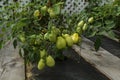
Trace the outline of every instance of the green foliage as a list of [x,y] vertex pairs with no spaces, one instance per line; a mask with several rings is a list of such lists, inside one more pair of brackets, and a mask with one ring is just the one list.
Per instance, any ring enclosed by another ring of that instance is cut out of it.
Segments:
[[97,37],[94,44],[95,50],[98,51],[101,44],[101,36],[97,36]]
[[[48,54],[53,56],[56,58],[62,56],[56,56],[60,54],[56,54],[60,52],[62,53],[60,49],[59,51],[56,47],[56,40],[58,36],[62,36],[62,34],[65,30],[69,30],[65,33],[67,33],[71,34],[75,32],[74,27],[71,25],[76,25],[71,23],[72,22],[69,23],[67,29],[65,25],[67,25],[63,22],[65,16],[69,17],[68,14],[65,15],[61,13],[61,9],[64,8],[64,4],[65,0],[42,0],[44,1],[37,0],[33,0],[28,3],[24,5],[22,5],[18,2],[16,1],[14,2],[10,5],[4,6],[2,9],[1,15],[0,16],[2,20],[1,21],[1,27],[3,34],[10,32],[11,33],[6,36],[7,40],[6,41],[10,40],[10,39],[14,39],[13,44],[14,48],[19,47],[19,54],[24,58],[26,62],[37,62],[39,61],[41,57],[40,58],[39,52],[44,49],[47,51],[45,52],[49,52]],[[4,40],[5,40],[1,33],[1,38],[0,47],[1,49]],[[70,18],[67,20],[70,21]],[[48,33],[48,35],[44,35]],[[9,39],[8,37],[8,35],[10,37]],[[72,16],[71,17],[72,19]],[[73,31],[70,31],[71,30]],[[65,47],[66,49],[66,46]]]
[[[81,42],[81,35],[83,34],[87,37],[92,37],[97,36],[97,38],[94,45],[97,52],[101,43],[101,37],[102,35],[106,35],[112,38],[116,37],[112,30],[116,27],[120,26],[119,25],[120,17],[120,6],[118,3],[119,0],[115,0],[115,2],[113,3],[105,4],[100,6],[99,3],[100,5],[101,0],[90,0],[89,2],[89,6],[84,10],[80,13],[75,13],[70,16],[70,15],[66,13],[62,14],[61,11],[64,7],[64,4],[66,0],[31,0],[30,2],[22,6],[19,2],[15,1],[11,4],[7,4],[7,6],[2,7],[0,11],[0,28],[2,32],[0,32],[0,48],[2,48],[6,41],[13,39],[15,39],[14,40],[13,44],[15,49],[18,45],[20,49],[19,54],[28,62],[37,62],[41,59],[40,54],[39,54],[41,50],[46,50],[47,54],[48,53],[45,57],[49,55],[51,55],[55,58],[59,57],[63,59],[65,58],[62,55],[62,51],[64,48],[65,49],[70,46],[66,46],[63,48],[60,47],[62,50],[57,49],[56,44],[57,38],[65,34],[69,34],[76,41],[74,44],[77,44],[80,40]],[[66,42],[64,39],[64,44],[66,44]],[[61,43],[61,40],[58,42]],[[82,22],[81,24],[79,23]]]
[[[113,29],[116,29],[114,28],[119,27],[120,15],[120,10],[119,12],[120,5],[118,5],[117,0],[114,1],[116,2],[109,3],[103,5],[99,5],[101,0],[95,2],[96,5],[93,4],[94,0],[91,0],[89,6],[84,10],[80,13],[80,15],[81,19],[85,21],[86,22],[88,21],[86,20],[92,16],[93,18],[94,16],[94,22],[91,24],[87,26],[89,26],[87,30],[87,31],[83,34],[87,37],[102,36],[107,35],[108,37],[115,38],[116,35],[114,34]],[[101,45],[98,46],[99,43],[100,45],[100,41],[96,41],[98,42],[95,42],[95,47],[97,51],[99,49],[97,48]]]

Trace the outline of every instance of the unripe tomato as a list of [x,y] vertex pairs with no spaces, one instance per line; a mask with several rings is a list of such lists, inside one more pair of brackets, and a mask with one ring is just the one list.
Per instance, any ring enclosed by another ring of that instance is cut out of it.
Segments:
[[49,35],[49,41],[54,42],[56,42],[56,37],[57,39],[56,34],[52,33],[51,33]]
[[40,70],[44,69],[45,65],[44,59],[40,59],[40,61],[38,63],[38,69]]
[[94,19],[95,18],[91,17],[88,19],[88,23],[93,23]]
[[84,21],[83,20],[78,23],[78,27],[82,27],[84,25]]
[[76,30],[77,33],[82,34],[82,28],[81,27],[77,27]]
[[49,55],[50,56],[46,57],[46,65],[49,67],[51,67],[55,66],[55,61],[53,57]]
[[43,6],[42,8],[41,6],[41,11],[46,12],[47,12],[47,8],[48,10],[47,6]]
[[34,13],[34,17],[39,17],[40,15],[40,11],[39,10],[35,10]]
[[64,38],[60,36],[57,38],[57,40],[56,45],[57,49],[62,49],[66,47],[66,42]]
[[53,12],[53,9],[52,8],[48,8],[47,12],[48,10],[48,13]]
[[51,18],[55,18],[56,16],[56,15],[52,10],[49,14],[49,15]]
[[62,34],[62,37],[66,38],[66,37],[71,35],[67,34]]
[[65,36],[65,39],[68,46],[72,46],[73,44],[73,40],[71,36]]

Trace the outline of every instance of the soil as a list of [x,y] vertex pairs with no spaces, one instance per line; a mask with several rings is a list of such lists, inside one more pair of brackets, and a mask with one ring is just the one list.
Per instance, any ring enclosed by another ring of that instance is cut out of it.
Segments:
[[35,67],[32,68],[33,77],[32,75],[31,80],[110,80],[104,76],[95,69],[89,64],[87,63],[81,58],[76,54],[75,53],[71,48],[69,51],[65,51],[63,54],[66,56],[67,54],[67,58],[69,55],[69,59],[68,57],[65,61],[56,61],[56,63],[55,67],[51,68],[46,67],[45,69],[40,71]]

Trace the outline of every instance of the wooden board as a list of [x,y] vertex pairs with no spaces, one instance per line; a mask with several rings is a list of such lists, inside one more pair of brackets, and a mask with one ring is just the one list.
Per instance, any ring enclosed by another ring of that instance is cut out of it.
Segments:
[[18,49],[14,49],[12,45],[12,42],[10,42],[5,46],[6,47],[1,50],[0,51],[0,80],[25,80],[25,73],[24,64],[24,60],[20,58],[19,54],[18,53]]
[[113,55],[107,51],[102,48],[99,48],[101,49],[97,52],[95,51],[93,46],[93,42],[92,42],[89,40],[85,38],[84,37],[83,42],[80,49],[80,46],[74,45],[72,47],[83,59],[89,63],[99,71],[102,73],[111,80],[120,80],[120,58],[117,57]]

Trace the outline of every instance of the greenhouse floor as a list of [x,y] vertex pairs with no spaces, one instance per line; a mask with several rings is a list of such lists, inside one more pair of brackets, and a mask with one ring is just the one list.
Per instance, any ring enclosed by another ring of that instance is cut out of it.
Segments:
[[[75,45],[74,48],[75,51],[71,50],[69,50],[69,52],[62,53],[65,55],[69,56],[70,58],[62,62],[58,61],[57,62],[55,67],[51,69],[52,68],[46,68],[45,70],[41,71],[39,71],[35,66],[32,70],[33,76],[34,79],[39,80],[75,80],[109,80],[107,77],[113,78],[112,80],[119,80],[120,76],[120,68],[118,68],[120,64],[120,63],[115,63],[120,61],[120,60],[118,57],[119,57],[120,57],[119,49],[120,50],[119,44],[114,43],[110,41],[106,41],[107,39],[103,40],[112,46],[106,45],[106,46],[102,44],[103,47],[110,52],[113,53],[111,54],[105,51],[102,49],[99,51],[98,52],[102,53],[102,56],[98,54],[93,54],[96,53],[90,45],[91,45],[88,40],[84,39],[86,40],[83,42],[83,47],[81,47],[82,51],[82,52],[80,55],[79,53],[79,49],[75,48]],[[20,58],[20,57],[18,53],[18,49],[14,49],[12,45],[12,42],[10,42],[1,50],[0,51],[0,80],[25,80],[25,69],[24,60]],[[111,46],[113,47],[114,48],[110,48]],[[92,52],[90,55],[89,52]],[[117,72],[118,74],[114,73]],[[108,47],[108,48],[106,48],[104,47]],[[105,54],[103,53],[106,52]],[[108,59],[107,57],[108,54]],[[105,61],[103,60],[106,59]],[[111,61],[113,60],[114,62]],[[108,64],[105,63],[107,62]],[[106,71],[101,71],[104,70]],[[110,75],[113,74],[115,75]],[[78,57],[78,53],[79,55]],[[113,73],[112,71],[113,69]],[[108,76],[106,77],[104,76]],[[88,49],[89,48],[91,49]],[[92,56],[94,57],[91,57]]]
[[24,65],[24,60],[20,58],[19,54],[18,53],[18,49],[14,49],[12,45],[12,42],[8,42],[8,44],[1,50],[0,51],[0,80],[25,80],[25,76]]

